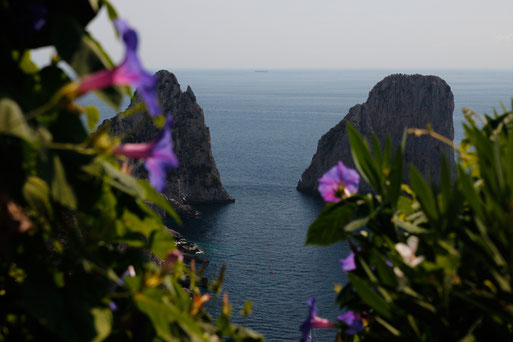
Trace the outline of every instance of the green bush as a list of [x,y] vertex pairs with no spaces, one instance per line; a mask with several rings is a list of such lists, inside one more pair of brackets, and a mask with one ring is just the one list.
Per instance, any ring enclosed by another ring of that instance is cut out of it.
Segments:
[[[202,293],[196,285],[202,273],[184,264],[171,236],[149,204],[158,205],[179,222],[173,209],[158,192],[165,172],[177,164],[172,149],[169,114],[158,112],[153,77],[144,71],[136,56],[137,34],[121,19],[108,1],[23,1],[1,1],[0,104],[0,151],[2,159],[0,170],[0,341],[214,341],[223,340],[262,341],[262,337],[252,331],[230,323],[231,305],[225,296],[216,322],[206,311],[204,305],[211,297],[221,295],[222,278],[209,285],[210,293]],[[125,94],[132,95],[128,85],[138,86],[152,116],[146,117],[164,129],[157,140],[144,144],[120,145],[118,138],[109,135],[108,127],[91,132],[100,117],[97,108],[79,106],[74,100],[89,91],[93,91],[117,108]],[[106,8],[127,50],[124,62],[115,65],[96,40],[87,31],[87,24],[102,8]],[[132,177],[123,166],[126,157],[141,157],[150,173],[150,182]],[[47,66],[40,69],[31,61],[29,49],[43,46],[55,47],[55,55]],[[71,69],[79,77],[75,82],[64,70]],[[159,154],[152,154],[158,148]]]
[[[347,126],[354,162],[361,177],[373,187],[375,193],[365,194],[340,193],[338,202],[327,204],[320,215],[310,226],[307,237],[307,244],[328,245],[338,241],[348,241],[352,251],[341,263],[350,281],[344,286],[337,285],[336,303],[346,312],[337,318],[338,336],[344,341],[506,341],[513,335],[513,112],[504,109],[504,114],[483,117],[466,109],[465,137],[458,148],[457,177],[451,180],[451,172],[446,161],[441,164],[441,178],[439,188],[424,179],[414,166],[409,169],[410,186],[401,184],[403,168],[403,145],[398,147],[393,155],[389,142],[382,148],[374,141],[372,151],[353,127]],[[428,129],[410,129],[409,133],[430,135],[435,138],[452,143]],[[314,314],[305,321],[309,329],[317,327]],[[478,125],[474,120],[475,116],[483,122]],[[309,340],[308,334],[304,334],[304,340]]]

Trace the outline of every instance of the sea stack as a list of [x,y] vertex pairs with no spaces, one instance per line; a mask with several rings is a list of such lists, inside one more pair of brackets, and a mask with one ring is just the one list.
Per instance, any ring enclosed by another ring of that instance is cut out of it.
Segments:
[[[304,171],[296,189],[302,192],[317,195],[318,179],[330,168],[340,160],[349,166],[354,167],[350,146],[346,131],[346,123],[351,123],[369,142],[372,134],[376,134],[383,146],[387,135],[391,136],[393,152],[400,142],[405,128],[425,128],[429,125],[438,133],[452,141],[454,137],[453,117],[454,101],[452,92],[448,84],[443,80],[436,76],[394,74],[387,77],[375,85],[370,92],[366,102],[352,107],[347,115],[335,126],[322,136],[318,143],[317,151],[313,157],[310,166]],[[408,165],[413,164],[427,177],[437,184],[440,178],[440,167],[442,155],[446,155],[453,175],[455,170],[454,153],[452,147],[440,141],[428,136],[418,136],[408,135],[404,152],[405,170],[402,181],[408,183]],[[370,186],[362,180],[360,184],[360,192],[367,192],[371,190]]]
[[[212,152],[209,128],[205,124],[203,109],[199,105],[191,88],[187,87],[186,92],[182,91],[175,75],[165,70],[161,70],[156,73],[158,80],[157,92],[159,101],[164,112],[173,115],[172,135],[175,153],[180,161],[179,167],[168,174],[166,186],[163,193],[181,216],[193,216],[195,212],[189,205],[196,204],[225,203],[235,201],[224,188]],[[104,121],[110,123],[110,132],[117,136],[123,137],[123,142],[137,143],[150,141],[157,135],[159,130],[143,111],[123,118],[123,112],[111,119]],[[139,166],[132,173],[138,177],[148,177],[145,167]],[[143,101],[136,92],[132,101],[127,109],[127,111]]]

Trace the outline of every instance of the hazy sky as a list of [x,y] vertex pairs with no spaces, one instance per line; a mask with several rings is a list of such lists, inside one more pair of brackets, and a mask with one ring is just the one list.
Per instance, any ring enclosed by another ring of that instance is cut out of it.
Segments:
[[[119,12],[139,32],[141,57],[148,68],[242,68],[261,69],[284,68],[513,68],[513,0],[277,0],[112,0]],[[117,61],[122,59],[123,47],[115,38],[103,12],[90,26],[92,33],[101,40]]]

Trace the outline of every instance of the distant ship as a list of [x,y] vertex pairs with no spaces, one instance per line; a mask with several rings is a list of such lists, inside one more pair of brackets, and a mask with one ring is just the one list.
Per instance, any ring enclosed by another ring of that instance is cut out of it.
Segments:
[[268,72],[268,70],[255,70],[255,72],[264,73]]

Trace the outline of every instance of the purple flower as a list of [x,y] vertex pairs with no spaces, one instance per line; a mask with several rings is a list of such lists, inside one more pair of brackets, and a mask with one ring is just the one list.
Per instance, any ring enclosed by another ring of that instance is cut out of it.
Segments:
[[360,178],[359,174],[353,169],[347,167],[340,161],[333,167],[324,174],[318,181],[319,183],[318,190],[326,202],[338,202],[344,198],[348,197],[357,192]]
[[118,307],[115,302],[111,301],[109,301],[109,306],[112,311],[117,311],[118,309]]
[[178,159],[173,151],[173,146],[171,134],[172,117],[168,116],[165,124],[162,130],[159,134],[153,141],[146,143],[129,143],[118,146],[113,150],[114,153],[131,158],[140,158],[145,160],[145,167],[148,171],[150,184],[159,192],[163,192],[166,182],[166,178],[167,172],[174,168],[178,167]]
[[40,31],[46,23],[47,13],[48,13],[47,8],[40,4],[32,4],[27,7],[27,12],[26,13],[27,19],[30,23],[31,28],[32,28],[36,31]]
[[144,70],[136,53],[138,42],[137,34],[124,20],[116,19],[114,23],[124,42],[126,50],[124,59],[122,63],[113,69],[99,71],[86,77],[80,82],[78,90],[80,95],[93,90],[98,90],[113,85],[130,85],[136,87],[147,106],[148,113],[154,116],[158,115],[161,111],[156,94],[157,78]]
[[309,313],[306,319],[300,326],[300,330],[302,334],[301,342],[311,342],[310,334],[312,329],[317,328],[334,328],[335,324],[326,319],[318,317],[316,314],[317,313],[317,309],[315,305],[315,297],[310,297],[307,301],[309,308]]
[[349,255],[346,258],[340,259],[341,266],[344,272],[345,271],[346,272],[355,270],[356,269],[355,260],[355,256],[353,252],[351,251]]
[[337,319],[343,322],[350,328],[345,331],[346,334],[353,335],[358,333],[363,330],[365,326],[364,321],[361,317],[360,315],[348,310],[343,314],[338,316]]

